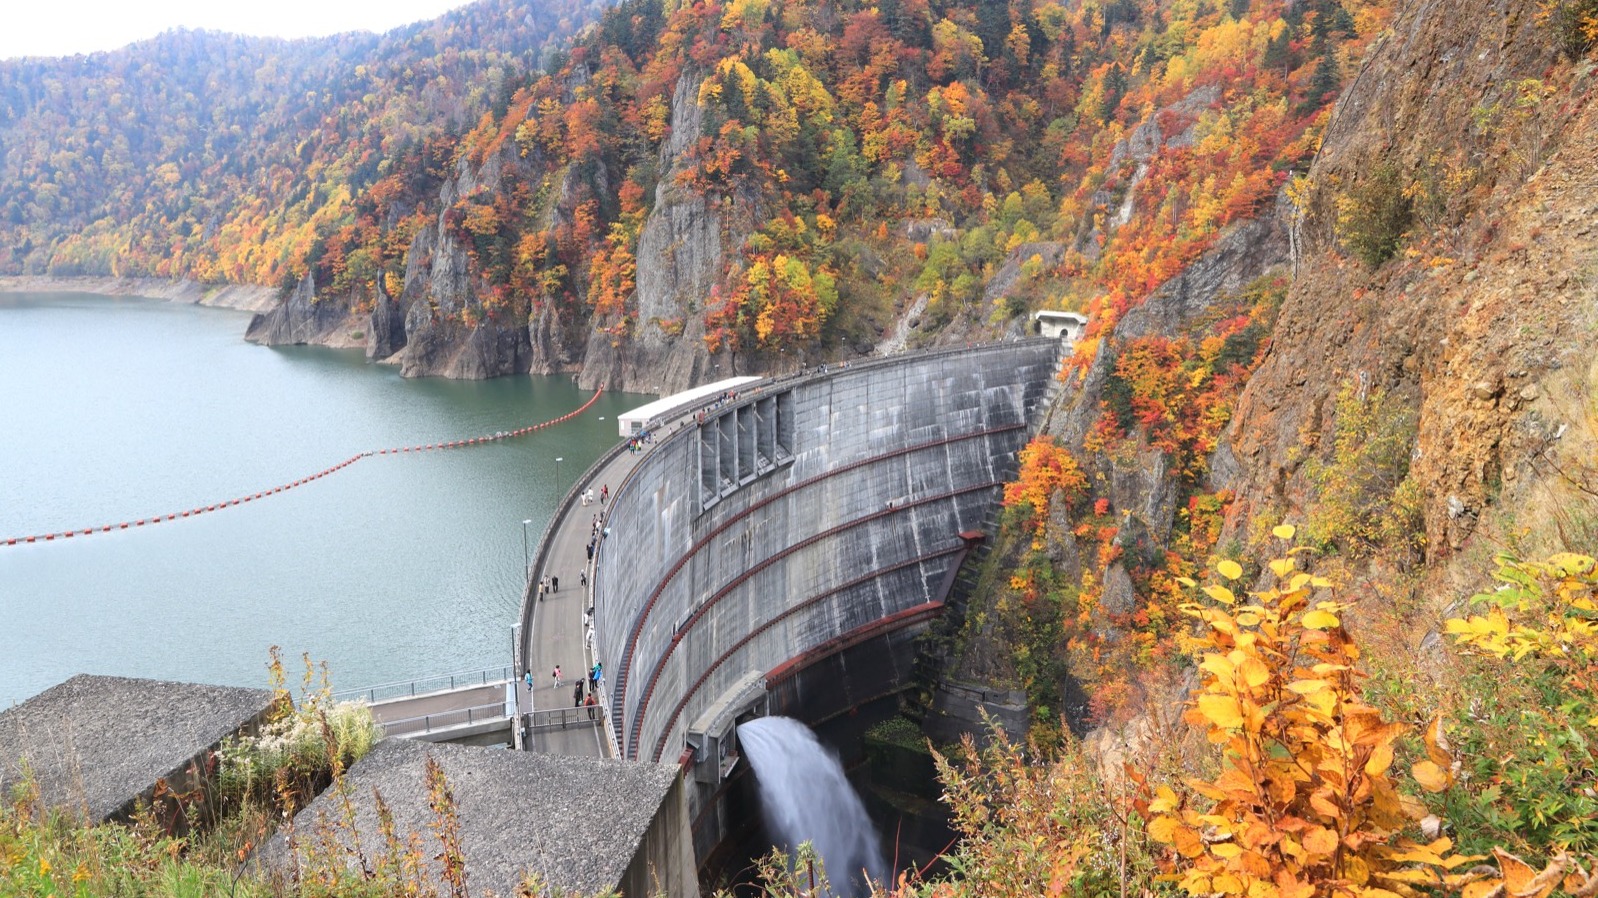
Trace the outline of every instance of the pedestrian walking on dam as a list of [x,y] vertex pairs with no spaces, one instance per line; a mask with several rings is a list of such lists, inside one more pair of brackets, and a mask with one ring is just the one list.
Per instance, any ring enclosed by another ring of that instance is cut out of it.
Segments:
[[583,684],[580,680],[576,685],[573,692],[574,702],[574,708],[581,707],[583,703],[584,691]]
[[589,692],[585,701],[585,705],[589,708],[589,719],[592,720],[596,719],[597,701],[594,692]]
[[600,505],[605,505],[608,499],[608,483],[602,486],[600,494]]
[[534,688],[534,679],[529,668],[524,673],[524,681],[530,694]]
[[554,668],[552,674],[555,686],[558,688],[562,685],[562,672],[561,667],[557,664]]
[[592,561],[594,557],[595,545],[593,541],[591,540],[586,547],[588,561]]
[[588,578],[586,568],[585,568],[580,571],[580,586],[586,588],[588,585]]
[[537,584],[536,590],[537,594],[537,598],[540,603],[544,598],[544,584],[542,579],[540,579]]
[[558,576],[551,575],[552,592],[558,592]]

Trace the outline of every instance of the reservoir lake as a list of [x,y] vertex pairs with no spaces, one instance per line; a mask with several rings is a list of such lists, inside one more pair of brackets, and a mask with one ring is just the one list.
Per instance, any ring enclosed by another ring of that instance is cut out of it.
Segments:
[[522,437],[466,448],[370,457],[291,491],[192,518],[34,545],[4,546],[5,539],[162,516],[253,494],[314,474],[363,451],[483,436],[558,418],[588,401],[569,377],[509,377],[480,382],[401,378],[394,367],[368,365],[360,352],[309,347],[263,348],[242,341],[249,313],[143,299],[63,294],[0,294],[0,709],[80,672],[265,687],[269,646],[280,645],[296,686],[302,652],[328,664],[338,690],[510,663],[511,626],[518,620],[525,546],[534,548],[562,493],[617,438],[616,416],[653,397],[608,392],[578,418]]

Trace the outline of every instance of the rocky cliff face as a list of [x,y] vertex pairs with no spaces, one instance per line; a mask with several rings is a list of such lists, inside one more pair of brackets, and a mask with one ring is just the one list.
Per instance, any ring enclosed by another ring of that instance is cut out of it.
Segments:
[[244,336],[247,340],[265,345],[315,344],[342,347],[357,345],[361,321],[345,303],[318,301],[313,277],[307,276],[275,309],[254,315]]
[[[373,298],[320,296],[308,278],[281,304],[252,323],[248,339],[267,344],[302,343],[364,345],[369,359],[399,365],[403,375],[483,378],[518,373],[579,371],[582,386],[665,393],[732,373],[732,358],[712,359],[704,345],[703,304],[723,270],[728,251],[748,228],[703,196],[679,187],[674,181],[702,127],[696,80],[686,75],[678,83],[672,99],[671,135],[660,151],[661,178],[638,244],[636,305],[631,332],[616,333],[610,322],[580,320],[547,298],[537,298],[528,321],[508,321],[485,313],[478,293],[481,286],[470,257],[449,230],[442,214],[416,234],[408,253],[403,293],[391,299],[379,287]],[[458,198],[479,191],[497,191],[507,167],[518,164],[513,148],[492,155],[477,167],[463,158],[440,190],[438,207],[448,209]],[[578,189],[577,173],[569,168],[546,215],[548,226],[569,213]]]
[[[1340,102],[1312,172],[1304,228],[1304,256],[1267,359],[1248,385],[1229,430],[1225,484],[1238,492],[1228,531],[1246,537],[1253,515],[1301,517],[1323,498],[1302,471],[1295,445],[1329,453],[1336,394],[1348,383],[1367,396],[1379,390],[1398,397],[1417,417],[1409,474],[1423,499],[1424,557],[1436,576],[1447,575],[1437,566],[1467,549],[1483,524],[1513,516],[1547,546],[1578,536],[1549,516],[1587,490],[1595,433],[1586,401],[1598,372],[1590,368],[1598,269],[1598,130],[1591,63],[1568,68],[1559,64],[1556,39],[1532,0],[1420,0],[1404,4],[1390,32]],[[1400,256],[1373,271],[1347,254],[1337,219],[1359,186],[1384,164],[1395,167],[1416,195],[1412,222]]]
[[[466,379],[482,379],[529,371],[533,357],[529,328],[521,321],[510,321],[485,310],[470,257],[451,232],[442,213],[415,234],[409,250],[402,294],[391,299],[378,283],[372,297],[318,295],[314,278],[308,275],[278,307],[254,317],[245,338],[265,345],[310,344],[364,348],[369,360],[397,364],[405,377],[438,376]],[[496,190],[506,163],[504,154],[493,154],[479,167],[462,158],[440,190],[440,208],[448,208],[457,197],[480,189]]]
[[[588,388],[602,386],[666,393],[714,378],[704,340],[703,304],[721,273],[732,238],[724,232],[732,226],[704,196],[682,189],[674,181],[692,144],[700,136],[702,111],[696,100],[698,83],[686,75],[678,80],[672,99],[671,135],[661,148],[660,167],[662,172],[653,207],[640,235],[637,253],[636,327],[630,337],[615,336],[596,326],[587,339],[579,383]],[[731,370],[730,361],[714,374]]]

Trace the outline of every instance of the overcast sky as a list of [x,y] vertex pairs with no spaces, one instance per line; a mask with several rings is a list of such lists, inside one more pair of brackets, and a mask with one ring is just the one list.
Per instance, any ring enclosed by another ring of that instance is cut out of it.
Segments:
[[3,0],[4,13],[0,15],[0,60],[22,56],[58,56],[114,49],[177,27],[200,28],[261,36],[304,37],[354,30],[382,31],[408,23],[434,17],[447,10],[467,4],[468,0]]

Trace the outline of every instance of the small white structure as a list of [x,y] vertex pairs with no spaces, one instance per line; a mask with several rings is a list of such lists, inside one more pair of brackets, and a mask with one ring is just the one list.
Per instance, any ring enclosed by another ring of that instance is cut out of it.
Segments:
[[1089,319],[1085,316],[1074,312],[1045,310],[1032,313],[1033,331],[1043,336],[1063,339],[1066,343],[1073,343],[1082,337]]
[[661,423],[660,419],[675,409],[728,392],[762,379],[753,375],[726,379],[665,396],[618,416],[619,434],[625,438],[634,436]]

